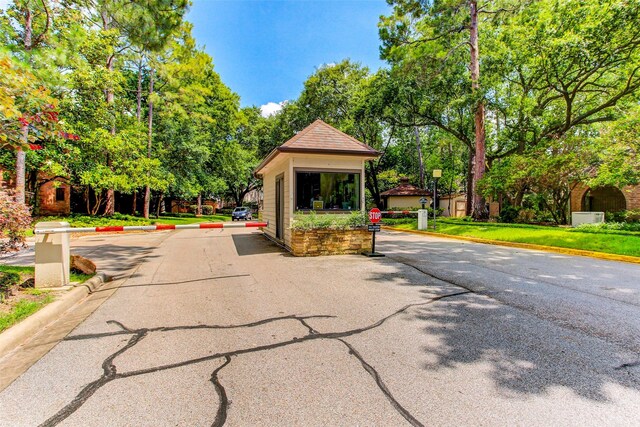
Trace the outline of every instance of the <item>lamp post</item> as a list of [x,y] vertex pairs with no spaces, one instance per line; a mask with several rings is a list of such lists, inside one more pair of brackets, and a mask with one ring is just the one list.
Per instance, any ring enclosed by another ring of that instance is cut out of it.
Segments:
[[437,194],[437,184],[438,180],[442,175],[442,170],[438,169],[434,169],[433,172],[434,183],[433,192],[433,204],[434,228],[434,232],[436,229],[436,224]]

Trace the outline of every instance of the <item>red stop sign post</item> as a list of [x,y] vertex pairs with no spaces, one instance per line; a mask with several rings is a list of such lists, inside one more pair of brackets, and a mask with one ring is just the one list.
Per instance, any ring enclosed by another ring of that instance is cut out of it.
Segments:
[[368,231],[372,232],[372,248],[371,252],[365,252],[362,254],[371,257],[384,257],[384,254],[376,253],[375,250],[375,235],[377,231],[380,231],[380,225],[378,224],[381,219],[382,215],[381,211],[377,208],[372,208],[368,214],[371,224],[368,225]]

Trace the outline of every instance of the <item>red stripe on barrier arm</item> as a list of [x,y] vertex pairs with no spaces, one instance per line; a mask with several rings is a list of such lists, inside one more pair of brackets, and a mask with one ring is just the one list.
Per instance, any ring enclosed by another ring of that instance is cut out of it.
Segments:
[[156,226],[156,230],[175,230],[176,228],[176,226],[172,224],[157,224]]
[[402,211],[403,214],[408,214],[411,212],[409,211]]
[[96,227],[95,230],[97,232],[109,232],[120,231],[124,231],[124,226],[105,226],[101,227]]
[[254,223],[245,223],[245,227],[268,227],[268,223],[264,222],[258,222]]
[[199,226],[200,229],[212,229],[223,228],[223,224],[221,223],[200,223]]

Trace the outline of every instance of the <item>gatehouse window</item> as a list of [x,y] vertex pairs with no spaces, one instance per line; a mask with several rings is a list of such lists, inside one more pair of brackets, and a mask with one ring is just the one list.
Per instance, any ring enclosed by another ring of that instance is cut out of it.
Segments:
[[340,210],[347,211],[360,210],[360,173],[354,172],[330,172],[296,171],[295,193],[296,197],[295,205],[297,210],[335,211]]

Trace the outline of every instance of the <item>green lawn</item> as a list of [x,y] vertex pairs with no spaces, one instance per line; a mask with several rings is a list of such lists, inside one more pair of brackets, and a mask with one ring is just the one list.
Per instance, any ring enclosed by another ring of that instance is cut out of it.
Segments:
[[[9,311],[0,311],[0,332],[15,324],[34,313],[55,299],[49,290],[29,288],[17,291],[18,299],[14,301],[7,307]],[[21,282],[34,275],[34,267],[20,266],[12,266],[0,265],[0,272],[12,272],[21,275]],[[70,276],[70,281],[81,283],[94,276],[92,275],[77,274],[72,272]]]
[[[161,224],[170,224],[177,225],[208,222],[224,222],[231,221],[231,215],[204,215],[199,217],[191,216],[162,216],[159,218],[154,218],[146,219],[139,217],[128,215],[116,214],[111,217],[80,215],[75,214],[65,217],[42,217],[37,219],[37,222],[47,221],[68,222],[71,227],[87,227],[110,226],[150,225]],[[29,230],[27,235],[33,235],[33,231]]]
[[[511,224],[483,223],[472,223],[447,219],[437,220],[437,232],[451,235],[509,242],[525,243],[614,254],[640,257],[640,233],[635,232],[618,232],[596,233],[574,229],[542,226]],[[394,223],[388,222],[387,225],[400,229],[409,230],[417,230],[417,220],[409,222],[398,222]]]

